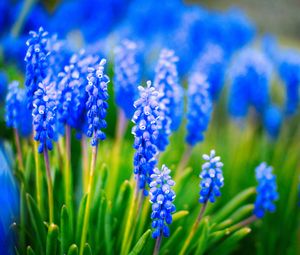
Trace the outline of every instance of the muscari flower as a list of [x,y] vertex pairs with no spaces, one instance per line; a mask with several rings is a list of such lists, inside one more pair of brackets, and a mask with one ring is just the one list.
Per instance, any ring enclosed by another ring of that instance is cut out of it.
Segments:
[[53,147],[52,140],[55,140],[55,132],[57,104],[56,98],[56,94],[54,90],[55,83],[50,83],[46,80],[39,83],[38,87],[34,94],[33,107],[32,115],[33,117],[33,126],[35,133],[34,140],[39,141],[38,152],[42,153],[45,149],[52,150]]
[[206,81],[204,76],[198,73],[194,73],[190,76],[187,97],[187,133],[186,140],[189,145],[194,146],[197,142],[202,141],[204,137],[203,133],[206,131],[211,117],[212,107],[212,103],[208,91],[209,87]]
[[176,208],[173,202],[176,196],[172,188],[176,184],[171,178],[170,173],[171,171],[163,164],[161,171],[157,168],[154,169],[153,174],[150,176],[152,180],[150,184],[150,201],[152,204],[152,211],[151,216],[152,222],[152,226],[154,229],[152,236],[155,239],[163,235],[163,236],[167,237],[170,235],[170,231],[168,225],[172,223],[172,213],[176,212]]
[[7,87],[8,81],[7,76],[5,72],[0,71],[0,102],[3,102],[4,98],[5,99],[7,91]]
[[29,108],[33,109],[32,102],[34,100],[34,96],[35,92],[39,89],[39,84],[46,78],[48,74],[49,62],[49,52],[47,46],[49,39],[48,33],[41,26],[37,32],[33,31],[29,32],[30,37],[26,43],[28,47],[27,52],[25,57],[26,67],[26,71],[25,84],[27,92],[27,95],[29,103]]
[[213,100],[217,100],[224,84],[224,80],[226,64],[225,56],[222,48],[215,44],[208,44],[205,49],[200,55],[198,59],[195,64],[195,71],[200,73],[207,77],[207,82],[209,85],[209,91],[210,95]]
[[231,87],[229,97],[229,111],[232,116],[241,118],[246,117],[250,106],[254,107],[258,113],[263,114],[269,104],[270,99],[269,90],[272,68],[271,64],[265,56],[259,51],[252,49],[245,49],[236,57],[230,70]]
[[267,211],[269,212],[273,212],[277,209],[274,203],[278,198],[276,179],[276,178],[272,172],[273,168],[269,166],[264,162],[263,161],[255,170],[256,174],[256,178],[258,182],[258,185],[256,189],[257,193],[256,202],[255,200],[254,209],[254,213],[256,217],[261,218],[262,218]]
[[156,67],[155,73],[154,86],[159,93],[159,97],[158,98],[160,106],[160,117],[159,119],[161,127],[159,131],[157,142],[157,146],[160,151],[164,151],[168,143],[169,143],[168,138],[172,130],[176,130],[180,124],[182,116],[183,110],[183,90],[179,83],[178,75],[177,71],[176,62],[178,61],[178,57],[174,55],[174,51],[166,49],[163,49],[161,52],[158,63]]
[[278,60],[278,68],[279,74],[285,85],[286,92],[286,96],[285,111],[288,116],[295,113],[299,105],[299,99],[300,77],[300,53],[295,50],[286,50],[279,53]]
[[132,130],[132,134],[133,134],[135,138],[134,143],[135,154],[134,155],[134,174],[136,175],[139,189],[143,190],[144,194],[147,195],[146,184],[148,184],[152,181],[150,177],[154,170],[155,166],[157,162],[156,157],[158,150],[156,144],[158,133],[158,120],[159,116],[158,93],[152,85],[151,87],[151,82],[148,80],[146,88],[139,86],[140,98],[134,102],[134,106],[136,110],[133,116],[132,121],[135,125]]
[[69,64],[65,66],[63,72],[59,72],[58,95],[58,120],[64,125],[69,125],[73,128],[75,128],[79,131],[83,131],[81,129],[82,125],[86,122],[84,115],[86,115],[85,108],[86,103],[88,95],[87,96],[86,87],[88,83],[87,76],[89,67],[95,67],[96,63],[99,59],[96,57],[86,54],[84,50],[81,50],[78,54],[73,54],[69,61]]
[[278,137],[281,127],[283,120],[283,118],[282,113],[278,107],[274,105],[270,105],[266,110],[264,113],[263,120],[264,126],[266,130],[270,137],[274,139]]
[[141,74],[140,65],[138,57],[138,47],[136,43],[132,41],[128,40],[123,40],[119,46],[115,50],[115,60],[114,71],[115,75],[114,80],[114,85],[116,101],[117,105],[123,110],[125,114],[127,119],[131,119],[134,112],[133,102],[137,99],[138,95],[138,90],[137,88],[141,78]]
[[211,149],[210,155],[206,155],[206,154],[203,155],[203,159],[207,161],[202,166],[202,170],[200,175],[199,176],[202,180],[201,179],[200,185],[201,189],[199,194],[200,194],[199,202],[204,204],[208,202],[214,203],[217,197],[221,195],[220,190],[221,186],[222,188],[224,184],[224,179],[222,171],[223,164],[220,157],[216,155],[215,151]]
[[93,146],[97,146],[99,141],[99,140],[103,140],[106,138],[105,133],[101,130],[107,127],[105,119],[107,113],[108,105],[107,101],[109,96],[108,93],[107,86],[110,80],[108,76],[104,72],[104,67],[106,63],[106,59],[102,59],[96,69],[92,67],[87,71],[89,72],[87,77],[88,81],[88,86],[87,84],[86,90],[88,94],[88,99],[86,103],[87,117],[87,125],[88,125],[86,133],[87,137],[92,137],[91,144]]
[[17,129],[20,134],[25,137],[30,136],[32,129],[32,117],[30,111],[27,107],[27,103],[28,104],[25,90],[20,88],[18,81],[13,81],[9,86],[8,93],[6,99],[6,107],[5,117],[6,125],[13,128]]

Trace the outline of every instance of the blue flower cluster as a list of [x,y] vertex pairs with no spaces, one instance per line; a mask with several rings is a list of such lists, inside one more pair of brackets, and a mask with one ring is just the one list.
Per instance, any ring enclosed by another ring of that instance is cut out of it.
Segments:
[[0,102],[3,102],[5,98],[7,90],[8,81],[7,76],[5,72],[0,71]]
[[38,90],[39,84],[46,78],[48,74],[49,62],[49,52],[47,46],[49,42],[48,32],[46,32],[41,26],[37,32],[33,31],[30,32],[30,39],[28,39],[26,43],[28,47],[27,52],[25,57],[26,65],[26,77],[25,84],[27,92],[27,95],[29,103],[29,107],[32,108],[32,104],[34,93]]
[[150,184],[150,201],[152,204],[152,211],[151,216],[152,222],[152,226],[154,229],[152,236],[155,239],[163,235],[163,236],[167,237],[170,235],[170,231],[168,225],[172,223],[172,213],[176,212],[176,208],[173,202],[176,196],[172,188],[176,184],[171,178],[170,173],[171,171],[163,164],[161,171],[157,168],[155,168],[151,177],[152,180]]
[[278,57],[278,68],[279,74],[285,85],[286,95],[285,111],[287,115],[292,115],[297,111],[299,104],[300,94],[299,96],[300,84],[300,52],[295,50],[284,50],[286,51],[281,51]]
[[96,63],[98,62],[99,58],[91,55],[86,54],[84,50],[81,50],[79,53],[73,54],[69,61],[69,64],[64,67],[64,71],[59,73],[58,94],[58,120],[64,125],[70,125],[71,127],[81,131],[81,127],[85,121],[86,114],[85,109],[85,105],[87,100],[87,96],[86,87],[88,82],[87,78],[88,72],[88,67],[95,67]]
[[189,145],[194,146],[198,142],[203,140],[204,136],[203,134],[206,130],[209,124],[211,116],[212,108],[212,104],[209,93],[208,91],[209,87],[204,76],[198,73],[193,73],[189,79],[189,84],[187,94],[187,133],[186,140]]
[[135,154],[134,155],[134,174],[136,175],[139,189],[143,190],[144,194],[147,195],[146,184],[148,184],[152,181],[150,177],[154,170],[155,166],[157,162],[156,157],[158,150],[156,146],[158,133],[159,104],[158,103],[158,93],[152,85],[151,87],[151,82],[148,80],[146,88],[139,86],[140,98],[134,102],[134,106],[136,110],[133,116],[132,121],[135,125],[132,130],[132,134],[133,134],[135,138],[134,143]]
[[164,151],[169,141],[168,140],[170,133],[178,128],[180,124],[183,112],[183,98],[184,94],[183,89],[180,85],[177,70],[176,63],[178,59],[173,50],[163,49],[160,54],[159,60],[156,67],[155,74],[154,82],[154,86],[159,93],[160,115],[159,121],[160,121],[161,128],[159,129],[159,133],[157,141],[157,146],[160,151]]
[[47,149],[52,151],[53,146],[52,142],[55,138],[55,130],[57,105],[56,97],[56,93],[54,89],[55,87],[55,83],[51,83],[45,80],[45,81],[39,83],[38,87],[34,94],[33,107],[32,115],[33,117],[33,128],[35,132],[34,140],[39,141],[38,152],[41,153]]
[[225,70],[227,66],[227,62],[222,48],[215,44],[208,44],[203,51],[198,59],[195,64],[195,71],[196,71],[207,77],[207,81],[209,85],[209,91],[212,99],[217,100],[224,84]]
[[136,43],[132,41],[125,39],[121,43],[115,50],[115,61],[114,70],[115,76],[114,81],[114,85],[116,101],[117,105],[125,112],[126,118],[131,119],[134,112],[133,102],[137,99],[138,95],[138,91],[137,87],[140,82],[141,78],[140,62],[138,54],[138,47]]
[[13,81],[13,82],[9,84],[8,93],[6,99],[6,105],[5,118],[7,127],[12,127],[18,130],[18,131],[24,138],[30,135],[32,131],[32,117],[30,112],[27,107],[27,103],[28,105],[26,94],[24,89],[19,88],[19,84],[17,81]]
[[87,125],[88,125],[86,133],[87,137],[92,137],[91,144],[93,146],[97,146],[99,141],[99,140],[103,140],[106,138],[105,133],[101,130],[107,127],[105,119],[107,113],[108,105],[107,101],[109,96],[108,94],[108,90],[107,86],[110,80],[108,76],[104,72],[104,68],[106,63],[106,59],[102,59],[97,67],[98,68],[89,68],[88,72],[89,72],[87,77],[88,81],[88,86],[87,84],[86,90],[88,94],[88,99],[86,103],[87,115]]
[[231,85],[229,97],[229,111],[232,116],[240,118],[246,117],[250,106],[254,107],[258,113],[263,114],[270,102],[269,87],[271,77],[272,69],[271,63],[268,60],[262,53],[256,50],[248,48],[239,53],[230,70]]
[[274,203],[278,198],[276,179],[276,178],[272,172],[273,168],[269,166],[264,162],[257,167],[255,171],[256,173],[256,178],[258,182],[258,185],[256,189],[257,191],[257,195],[254,207],[254,213],[258,218],[262,218],[267,211],[272,212],[276,211],[276,207]]
[[200,194],[199,202],[205,204],[208,200],[212,203],[214,203],[217,197],[221,195],[220,190],[221,186],[222,188],[224,184],[224,179],[222,171],[223,164],[220,157],[216,155],[215,151],[211,149],[210,155],[206,155],[206,154],[203,155],[203,159],[207,161],[202,166],[202,170],[200,176],[201,180],[200,185],[201,189],[199,194]]

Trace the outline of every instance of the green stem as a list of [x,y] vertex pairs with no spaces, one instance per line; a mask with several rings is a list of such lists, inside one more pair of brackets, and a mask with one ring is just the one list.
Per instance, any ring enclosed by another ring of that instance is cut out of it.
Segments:
[[54,207],[53,196],[53,191],[51,174],[49,158],[48,151],[48,150],[45,146],[44,151],[44,158],[46,170],[47,179],[48,193],[49,211],[49,223],[54,223],[54,218],[53,213],[54,215],[54,210],[53,205]]
[[81,141],[82,153],[82,171],[83,189],[83,190],[84,195],[87,191],[88,181],[89,173],[88,168],[89,170],[88,152],[87,144],[87,140],[85,135],[82,135]]
[[83,255],[84,247],[86,241],[87,231],[89,219],[90,210],[91,196],[92,185],[94,177],[94,175],[96,164],[97,155],[98,145],[94,146],[92,152],[92,156],[90,172],[88,185],[87,190],[87,200],[85,210],[83,226],[82,231],[80,246],[80,255]]
[[158,255],[159,253],[160,248],[162,239],[162,235],[160,235],[156,240],[156,242],[154,250],[153,255]]
[[38,207],[41,213],[42,216],[43,214],[43,207],[41,197],[42,199],[42,173],[40,170],[40,164],[39,159],[37,142],[32,137],[32,141],[34,149],[35,170],[36,176],[36,195]]
[[71,165],[71,129],[69,125],[66,125],[65,129],[66,131],[66,141],[65,145],[66,150],[65,155],[66,155],[65,164],[65,174],[64,178],[65,182],[65,201],[67,206],[70,213],[71,222],[73,223],[72,210],[73,212],[72,203],[72,184]]
[[192,147],[189,145],[187,145],[183,154],[182,155],[181,159],[177,167],[177,171],[176,171],[174,179],[177,179],[178,176],[182,175],[183,171],[187,165],[188,162],[191,156],[192,152]]
[[196,232],[198,228],[200,222],[204,214],[205,210],[207,206],[207,202],[205,203],[204,203],[195,222],[194,223],[188,237],[185,241],[183,247],[180,252],[179,255],[183,255],[186,254],[186,251]]
[[31,9],[37,0],[25,0],[23,5],[21,9],[21,12],[17,19],[12,28],[11,33],[14,37],[17,37],[19,35],[26,20],[26,18]]
[[[25,249],[25,215],[25,185],[23,181],[22,181],[20,185],[20,224],[21,228],[20,235],[20,240],[21,248],[24,249]],[[21,147],[19,134],[17,129],[15,128],[14,127],[14,132],[15,140],[17,151],[18,163],[20,171],[24,174],[24,165],[23,160]]]

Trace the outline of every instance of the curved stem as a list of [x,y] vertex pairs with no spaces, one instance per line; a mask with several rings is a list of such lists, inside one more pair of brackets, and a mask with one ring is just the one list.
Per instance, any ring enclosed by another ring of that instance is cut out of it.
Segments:
[[252,223],[258,219],[255,215],[253,215],[240,222],[236,224],[229,228],[230,232],[232,232],[236,230],[246,226]]
[[196,220],[193,225],[191,230],[187,239],[185,240],[184,245],[179,254],[182,255],[184,255],[185,254],[187,249],[195,234],[198,228],[200,222],[203,217],[205,210],[207,206],[207,202],[205,203],[204,203],[200,210],[200,211]]
[[90,172],[88,185],[87,190],[87,201],[85,209],[84,219],[82,231],[80,246],[80,255],[83,255],[84,247],[86,240],[88,223],[89,221],[90,208],[91,198],[92,182],[93,184],[94,175],[96,164],[98,145],[94,146],[92,152],[92,156]]
[[65,183],[65,201],[70,213],[71,222],[73,222],[72,213],[73,212],[72,205],[72,184],[71,165],[71,127],[68,125],[67,124],[65,128],[66,132],[66,139],[65,148],[66,152],[65,153],[66,157],[65,162],[65,177],[64,175]]
[[160,235],[156,240],[156,242],[154,250],[153,255],[158,255],[159,253],[160,248],[162,239],[162,235]]
[[36,194],[38,207],[42,215],[43,215],[43,211],[44,213],[41,197],[42,199],[42,173],[40,170],[40,166],[38,150],[37,142],[32,138],[33,147],[34,151],[35,168],[36,178]]
[[[181,159],[177,167],[177,169],[176,174],[175,172],[176,177],[180,176],[187,165],[188,162],[191,156],[193,147],[192,147],[189,145],[187,145],[183,154],[182,155]],[[175,177],[174,178],[175,180]]]
[[48,149],[46,148],[44,148],[44,157],[46,170],[47,178],[48,193],[49,209],[49,223],[54,223],[54,218],[53,214],[54,212],[53,205],[54,207],[53,200],[53,191],[52,182],[50,166],[48,151]]

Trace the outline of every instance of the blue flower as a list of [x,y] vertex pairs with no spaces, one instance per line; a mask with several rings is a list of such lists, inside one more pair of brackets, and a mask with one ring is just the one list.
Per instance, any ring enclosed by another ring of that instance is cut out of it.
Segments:
[[133,102],[137,99],[138,95],[138,91],[137,87],[140,82],[141,78],[141,74],[140,65],[138,57],[138,48],[137,44],[132,41],[128,40],[123,40],[120,45],[116,48],[115,53],[115,61],[114,70],[115,76],[114,81],[114,85],[116,101],[117,105],[124,111],[127,118],[131,119],[134,112]]
[[88,86],[87,84],[86,90],[88,94],[88,99],[86,103],[87,117],[87,123],[88,125],[86,133],[88,137],[92,137],[91,144],[93,146],[97,146],[99,141],[100,140],[104,140],[106,137],[102,129],[106,128],[107,125],[105,119],[108,107],[107,101],[109,97],[107,87],[109,81],[109,77],[104,73],[104,67],[106,63],[106,59],[102,59],[97,67],[98,68],[91,68],[87,71],[89,72],[87,77],[88,81]]
[[264,113],[264,120],[263,120],[265,128],[270,137],[274,139],[278,137],[281,127],[283,120],[283,118],[282,113],[278,107],[274,105],[270,105],[266,110]]
[[132,121],[135,125],[132,130],[132,134],[133,134],[135,138],[134,143],[135,154],[134,155],[134,173],[137,177],[138,187],[143,190],[145,195],[147,195],[146,184],[148,184],[152,181],[150,177],[154,169],[157,162],[156,157],[158,150],[156,146],[156,142],[158,134],[158,120],[159,116],[158,93],[155,88],[151,86],[151,82],[148,80],[146,88],[139,86],[140,98],[133,104],[136,110],[133,116]]
[[34,94],[33,107],[32,115],[33,117],[33,126],[35,133],[34,139],[39,142],[38,152],[42,153],[45,149],[52,150],[53,146],[52,142],[55,138],[56,113],[57,108],[56,103],[56,94],[54,90],[55,83],[43,82],[39,83],[38,87]]
[[299,105],[299,98],[300,76],[300,53],[295,50],[286,50],[279,53],[278,60],[278,67],[280,76],[283,81],[285,85],[286,93],[286,99],[285,108],[286,114],[290,115],[295,113]]
[[182,116],[183,110],[183,89],[180,85],[177,71],[176,62],[178,61],[178,57],[174,55],[174,51],[166,49],[163,49],[160,54],[159,60],[156,67],[155,73],[154,86],[159,93],[160,115],[161,128],[159,129],[159,133],[157,141],[157,146],[160,151],[164,151],[168,143],[169,143],[168,138],[172,130],[176,130],[180,124]]
[[28,47],[27,52],[25,57],[26,65],[26,70],[25,85],[27,90],[27,94],[29,103],[29,107],[32,108],[32,103],[34,94],[39,88],[39,84],[47,77],[48,73],[49,61],[48,56],[49,58],[49,52],[47,48],[48,43],[49,39],[48,34],[41,26],[37,32],[33,31],[30,32],[30,38],[26,43]]
[[0,102],[3,102],[6,96],[7,90],[8,81],[7,76],[5,72],[0,71]]
[[217,100],[224,84],[225,69],[227,65],[224,54],[223,49],[219,46],[215,44],[208,44],[205,49],[200,55],[200,56],[196,62],[195,67],[195,71],[200,73],[207,77],[207,82],[209,85],[209,89],[210,95],[213,100]]
[[277,209],[274,203],[278,198],[276,179],[276,178],[272,172],[273,168],[269,166],[264,162],[263,161],[255,170],[256,174],[256,178],[258,182],[258,185],[256,189],[257,193],[256,202],[255,200],[254,209],[254,213],[258,218],[262,218],[267,211],[269,212],[273,212]]
[[206,154],[203,155],[203,159],[207,161],[202,165],[202,169],[201,173],[199,177],[202,179],[200,183],[200,195],[199,202],[205,204],[208,200],[212,203],[214,203],[217,197],[221,195],[220,188],[223,187],[224,183],[224,179],[222,171],[223,164],[220,157],[216,155],[215,151],[211,149],[210,155],[206,155]]
[[14,247],[16,244],[13,238],[13,234],[10,227],[13,222],[17,222],[17,218],[19,213],[19,193],[17,185],[13,176],[12,169],[12,162],[13,158],[9,151],[5,149],[4,144],[0,142],[0,192],[1,196],[0,197],[1,208],[0,213],[0,250],[2,255],[10,254],[14,254]]
[[187,95],[187,133],[186,140],[189,145],[194,146],[198,142],[203,140],[204,136],[203,134],[207,129],[211,117],[212,107],[212,103],[208,91],[209,87],[206,81],[204,76],[198,73],[193,73],[189,79],[189,83]]
[[8,93],[6,99],[6,110],[5,115],[6,125],[13,128],[17,129],[22,136],[26,137],[30,135],[32,130],[32,118],[30,110],[28,110],[27,106],[28,104],[26,95],[25,90],[20,88],[18,81],[13,81],[9,86]]
[[265,56],[259,51],[250,48],[242,51],[235,59],[229,71],[231,80],[231,85],[229,97],[229,112],[234,117],[246,117],[250,106],[254,107],[259,114],[263,114],[269,104],[270,99],[269,90],[272,68],[271,64]]
[[95,67],[99,57],[94,57],[86,54],[84,50],[81,50],[78,54],[74,54],[70,59],[69,64],[65,66],[63,72],[59,72],[58,95],[58,120],[64,125],[69,124],[72,128],[76,128],[78,131],[82,131],[81,128],[85,121],[86,116],[85,107],[88,95],[87,96],[86,87],[88,83],[87,76],[89,67]]
[[161,171],[157,168],[154,169],[153,174],[150,176],[152,180],[150,184],[150,201],[152,204],[152,211],[151,216],[152,222],[152,226],[154,229],[152,236],[155,239],[163,235],[163,236],[167,237],[170,235],[170,231],[168,225],[172,223],[172,213],[176,212],[176,208],[173,202],[176,196],[172,188],[176,184],[171,178],[170,173],[171,171],[163,164]]

